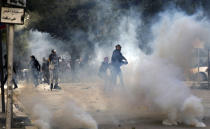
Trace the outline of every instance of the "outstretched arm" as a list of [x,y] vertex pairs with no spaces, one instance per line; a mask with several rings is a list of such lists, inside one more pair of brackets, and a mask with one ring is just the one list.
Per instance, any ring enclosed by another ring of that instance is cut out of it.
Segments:
[[121,52],[120,55],[122,59],[123,60],[127,61],[127,60],[122,54]]
[[127,60],[123,55],[123,60],[127,61]]

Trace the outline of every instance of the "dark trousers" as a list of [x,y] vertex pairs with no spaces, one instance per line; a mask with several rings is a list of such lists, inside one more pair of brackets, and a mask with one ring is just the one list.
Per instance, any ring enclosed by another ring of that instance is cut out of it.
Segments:
[[49,83],[47,84],[51,83],[48,81],[50,80],[49,77],[49,71],[43,71],[44,84],[45,83]]

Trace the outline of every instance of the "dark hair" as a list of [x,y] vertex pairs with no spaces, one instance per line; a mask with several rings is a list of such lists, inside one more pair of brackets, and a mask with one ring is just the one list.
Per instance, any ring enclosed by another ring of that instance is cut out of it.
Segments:
[[114,47],[118,48],[116,47],[120,47],[121,49],[121,45],[119,44],[118,44]]
[[33,55],[30,57],[33,59],[35,59],[35,56]]
[[51,52],[54,53],[57,51],[54,49],[52,49]]

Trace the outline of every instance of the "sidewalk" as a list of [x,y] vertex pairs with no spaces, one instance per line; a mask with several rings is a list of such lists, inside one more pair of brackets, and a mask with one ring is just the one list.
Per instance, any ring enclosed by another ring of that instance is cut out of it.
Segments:
[[[28,114],[25,114],[23,109],[21,108],[20,104],[16,98],[14,93],[13,100],[14,98],[13,105],[13,128],[16,129],[38,129],[34,127],[33,126],[30,119],[27,115]],[[5,113],[2,113],[2,101],[0,97],[0,129],[5,129],[6,117]],[[6,88],[5,90],[5,101],[6,99]],[[6,101],[5,104],[6,106]]]

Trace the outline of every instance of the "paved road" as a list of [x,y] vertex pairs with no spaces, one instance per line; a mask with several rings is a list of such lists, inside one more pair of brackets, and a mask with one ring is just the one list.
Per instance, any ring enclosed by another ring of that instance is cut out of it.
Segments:
[[[162,128],[171,129],[187,129],[190,127],[182,125],[170,127],[161,125],[160,117],[161,118],[161,114],[156,114],[155,112],[151,112],[147,107],[137,104],[133,105],[135,103],[123,103],[128,98],[119,98],[117,94],[117,96],[112,96],[104,94],[102,86],[98,84],[75,83],[70,84],[64,83],[66,84],[61,84],[62,90],[56,90],[50,91],[48,85],[41,85],[37,88],[30,88],[30,85],[27,85],[28,89],[25,90],[26,85],[16,91],[16,93],[21,99],[23,93],[27,95],[28,100],[35,97],[37,99],[35,103],[39,102],[47,105],[50,109],[50,111],[56,112],[59,110],[63,109],[63,104],[65,103],[72,102],[76,103],[77,107],[79,107],[86,112],[88,112],[99,124],[99,129],[164,129]],[[210,90],[194,89],[191,91],[197,96],[203,99],[203,102],[205,110],[205,117],[204,121],[208,127],[204,129],[210,128]],[[29,102],[30,104],[34,102]]]

